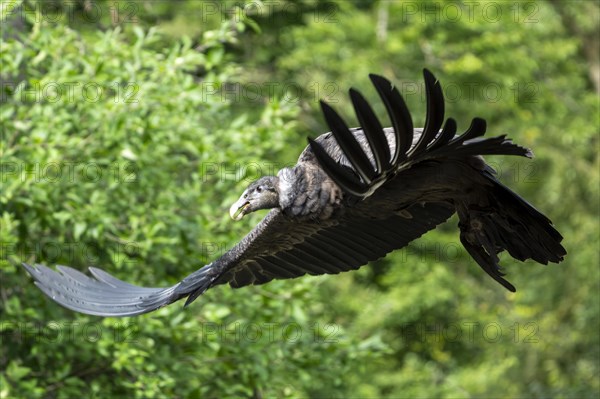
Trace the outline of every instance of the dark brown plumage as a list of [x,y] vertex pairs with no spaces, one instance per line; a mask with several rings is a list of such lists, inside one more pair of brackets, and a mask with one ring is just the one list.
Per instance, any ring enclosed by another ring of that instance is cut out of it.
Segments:
[[58,266],[58,273],[42,265],[24,265],[40,289],[61,305],[80,312],[103,316],[125,316],[146,313],[186,297],[186,305],[213,286],[226,283],[235,288],[306,275],[334,274],[355,269],[409,243],[448,219],[455,211],[459,214],[460,241],[485,272],[509,290],[515,291],[514,287],[504,279],[499,267],[497,254],[505,249],[518,260],[532,259],[544,264],[561,261],[566,252],[560,244],[562,238],[546,217],[496,179],[492,170],[479,155],[491,154],[531,156],[531,151],[514,144],[503,136],[483,139],[486,128],[485,120],[475,118],[465,134],[456,137],[456,122],[452,119],[444,120],[444,101],[440,85],[429,71],[424,70],[427,95],[427,117],[424,129],[414,129],[410,114],[399,92],[383,77],[371,74],[371,79],[387,110],[393,127],[384,129],[369,105],[359,92],[351,89],[350,94],[361,128],[349,129],[341,117],[326,104],[322,103],[323,112],[331,131],[314,139],[302,153],[296,166],[282,169],[277,176],[263,177],[250,185],[230,210],[231,217],[237,220],[258,209],[272,209],[262,221],[235,246],[221,257],[169,288],[144,288],[125,283],[96,268],[89,268],[94,279],[66,266]]

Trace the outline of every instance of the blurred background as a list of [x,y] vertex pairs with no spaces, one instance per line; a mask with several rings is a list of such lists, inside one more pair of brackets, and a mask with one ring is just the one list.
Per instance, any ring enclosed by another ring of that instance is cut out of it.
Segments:
[[[600,69],[598,1],[225,1],[1,1],[1,173],[0,206],[0,398],[373,397],[518,397],[597,398],[599,394],[599,175],[598,154]],[[549,216],[563,236],[568,255],[563,263],[544,266],[503,256],[501,264],[518,291],[513,295],[489,278],[460,246],[456,217],[400,251],[351,273],[278,282],[236,290],[221,286],[210,290],[185,311],[181,302],[147,315],[121,319],[86,316],[64,309],[45,297],[20,266],[21,261],[103,268],[127,282],[148,286],[170,286],[230,248],[264,216],[260,211],[236,224],[229,219],[228,208],[251,180],[295,163],[307,139],[327,131],[317,103],[324,98],[353,123],[357,123],[346,94],[351,86],[361,90],[382,116],[384,111],[368,79],[368,73],[383,74],[396,83],[405,97],[417,126],[422,126],[425,109],[422,68],[427,67],[440,79],[447,98],[447,110],[464,132],[474,115],[488,119],[488,135],[505,134],[535,152],[535,159],[489,158],[501,180]]]

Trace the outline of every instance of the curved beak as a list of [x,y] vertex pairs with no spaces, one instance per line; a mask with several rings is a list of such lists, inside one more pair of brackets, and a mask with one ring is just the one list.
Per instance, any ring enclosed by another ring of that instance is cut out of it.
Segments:
[[241,220],[246,213],[249,210],[250,204],[248,200],[242,197],[231,206],[229,212],[231,218],[236,221]]

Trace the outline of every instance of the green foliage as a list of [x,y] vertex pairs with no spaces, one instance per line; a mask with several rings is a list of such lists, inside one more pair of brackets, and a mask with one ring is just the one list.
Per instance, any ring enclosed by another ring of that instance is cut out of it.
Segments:
[[[120,320],[86,317],[54,306],[32,287],[19,264],[23,261],[70,264],[81,269],[93,265],[114,271],[124,279],[147,285],[171,285],[233,245],[257,218],[246,224],[231,225],[226,207],[236,199],[240,184],[259,172],[244,167],[251,164],[266,169],[265,160],[275,161],[291,136],[297,109],[275,99],[253,114],[233,114],[231,101],[212,89],[229,83],[238,68],[224,52],[231,38],[228,29],[204,32],[201,53],[190,38],[163,48],[162,38],[155,30],[119,29],[82,36],[64,25],[53,26],[40,24],[18,39],[3,43],[2,61],[10,83],[23,73],[27,79],[4,86],[2,158],[3,173],[2,206],[2,397],[79,397],[84,390],[93,395],[113,397],[215,396],[251,396],[255,390],[279,397],[305,391],[330,363],[346,363],[363,353],[341,331],[333,335],[321,332],[320,326],[327,327],[315,311],[308,317],[305,309],[318,302],[308,280],[242,291],[244,301],[232,290],[216,290],[187,312],[178,305],[145,317]],[[324,392],[342,385],[338,374],[322,378],[320,386]],[[328,361],[320,362],[321,353],[328,353]]]
[[[1,184],[0,197],[0,397],[432,397],[596,397],[600,392],[598,229],[598,100],[589,71],[597,60],[586,59],[585,40],[598,30],[598,8],[584,2],[560,6],[553,2],[319,2],[309,0],[237,4],[193,1],[171,7],[162,2],[120,2],[116,14],[113,1],[90,2],[101,11],[93,20],[85,2],[62,2],[46,15],[37,1],[8,2],[40,13],[0,13],[7,30],[2,31],[0,121]],[[240,239],[264,214],[233,224],[226,211],[249,180],[295,162],[307,136],[326,131],[315,100],[325,96],[345,115],[353,115],[344,90],[353,85],[378,104],[366,74],[381,72],[400,84],[418,125],[425,109],[420,72],[425,65],[439,77],[449,99],[447,108],[462,130],[473,115],[487,118],[490,134],[504,134],[535,150],[535,160],[490,159],[503,181],[548,214],[564,236],[568,255],[563,264],[544,267],[501,257],[509,278],[519,290],[515,295],[504,291],[479,269],[459,244],[455,219],[400,251],[355,272],[332,277],[306,278],[235,290],[223,286],[209,291],[184,311],[178,303],[149,315],[123,319],[87,317],[61,308],[41,295],[19,265],[21,261],[101,267],[125,280],[149,286],[169,286],[216,257]]]

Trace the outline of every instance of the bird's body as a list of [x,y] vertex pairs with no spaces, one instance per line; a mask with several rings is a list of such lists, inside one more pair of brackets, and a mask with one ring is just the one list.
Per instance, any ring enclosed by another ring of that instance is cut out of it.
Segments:
[[466,133],[456,137],[456,124],[450,118],[441,130],[444,110],[441,89],[431,74],[425,71],[428,94],[428,115],[424,129],[414,129],[407,109],[397,90],[385,79],[372,75],[373,82],[386,106],[393,126],[384,130],[360,94],[350,90],[361,128],[348,129],[335,112],[323,104],[323,111],[332,131],[318,137],[303,151],[294,167],[281,169],[277,176],[263,177],[250,185],[230,210],[232,218],[238,220],[248,213],[261,209],[271,209],[264,219],[235,246],[218,259],[193,273],[170,288],[144,288],[125,283],[96,268],[89,268],[95,278],[91,278],[71,268],[59,266],[59,274],[42,265],[24,265],[45,293],[63,306],[85,313],[106,316],[122,316],[146,313],[183,298],[189,303],[211,287],[227,283],[235,288],[305,275],[333,274],[355,269],[409,243],[445,221],[456,212],[459,216],[460,238],[467,251],[490,276],[513,292],[515,288],[503,278],[498,265],[498,253],[506,249],[517,260],[533,259],[541,263],[559,262],[566,253],[560,242],[562,238],[546,217],[496,179],[492,170],[479,155],[492,154],[532,156],[528,150],[513,144],[502,136],[489,139],[478,138],[485,132],[485,122],[476,118]]

